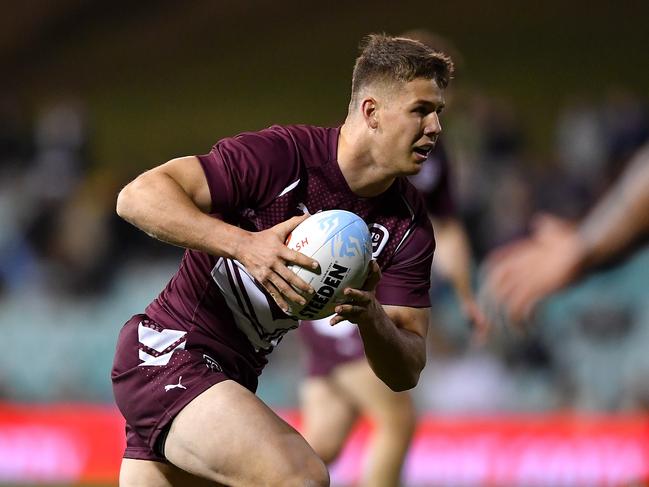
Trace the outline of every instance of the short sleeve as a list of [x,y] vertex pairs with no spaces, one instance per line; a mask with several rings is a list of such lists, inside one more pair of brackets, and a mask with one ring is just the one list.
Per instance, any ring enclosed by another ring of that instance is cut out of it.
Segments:
[[257,132],[244,133],[234,137],[221,139],[208,154],[197,156],[204,170],[210,190],[212,205],[212,211],[226,213],[232,210],[263,207],[274,199],[290,184],[299,178],[299,160],[297,148],[289,132],[283,127],[276,126]]
[[430,299],[429,295],[431,267],[435,248],[435,241],[432,227],[426,215],[421,213],[414,226],[401,246],[397,251],[389,265],[382,272],[382,276],[376,291],[377,300],[385,305],[404,306],[422,308],[430,306]]

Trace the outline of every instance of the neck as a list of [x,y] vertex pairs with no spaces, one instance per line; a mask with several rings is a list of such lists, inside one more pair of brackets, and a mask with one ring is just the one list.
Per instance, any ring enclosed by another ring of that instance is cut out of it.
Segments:
[[385,192],[393,183],[396,178],[392,175],[386,174],[378,164],[372,152],[371,143],[367,135],[363,130],[359,130],[348,117],[341,129],[338,144],[338,153],[337,158],[340,169],[349,187],[356,195],[367,198],[377,196]]

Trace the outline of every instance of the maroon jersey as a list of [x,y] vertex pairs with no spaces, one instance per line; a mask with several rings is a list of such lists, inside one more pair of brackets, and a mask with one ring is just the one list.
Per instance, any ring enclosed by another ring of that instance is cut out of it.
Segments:
[[[226,139],[216,144],[209,154],[199,156],[210,188],[213,213],[227,222],[252,231],[264,230],[305,211],[312,213],[330,209],[342,209],[354,212],[367,222],[372,232],[374,256],[382,270],[383,276],[375,294],[382,304],[429,307],[428,291],[434,244],[433,233],[420,197],[414,187],[404,178],[399,178],[384,194],[371,198],[360,198],[350,190],[337,163],[338,129],[303,126],[275,127]],[[220,258],[196,251],[187,251],[178,271],[161,294],[146,308],[146,314],[163,327],[184,330],[200,329],[201,334],[236,352],[240,357],[259,373],[266,362],[265,358],[287,330],[297,327],[297,321],[283,312],[239,262],[230,259]]]

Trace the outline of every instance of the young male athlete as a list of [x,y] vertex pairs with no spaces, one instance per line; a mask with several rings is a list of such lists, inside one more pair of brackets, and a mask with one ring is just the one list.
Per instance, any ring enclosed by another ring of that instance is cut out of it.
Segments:
[[312,290],[286,267],[291,264],[317,268],[317,262],[284,246],[286,235],[309,213],[336,208],[350,210],[361,216],[375,232],[375,260],[363,289],[345,289],[349,301],[336,307],[331,325],[348,319],[359,327],[369,365],[383,382],[396,392],[414,387],[426,360],[429,276],[435,240],[421,198],[403,176],[416,174],[434,146],[441,129],[438,115],[444,104],[443,92],[454,69],[449,58],[411,40],[374,34],[368,38],[355,65],[348,115],[342,127],[277,126],[219,141],[207,155],[177,158],[142,174],[120,192],[116,209],[121,216],[156,238],[188,248],[177,274],[144,312],[128,321],[120,332],[112,376],[116,401],[127,422],[127,446],[120,474],[121,486],[198,485],[198,477],[224,486],[329,486],[327,469],[305,440],[253,394],[267,355],[297,321],[285,314],[286,300],[309,301]]
[[[362,471],[358,485],[365,487],[395,487],[399,485],[402,467],[416,426],[416,411],[410,394],[394,392],[378,379],[367,362],[358,328],[352,323],[344,322],[335,327],[329,326],[327,319],[310,322],[303,322],[298,330],[302,342],[305,346],[307,366],[306,376],[300,387],[302,422],[301,432],[319,456],[328,464],[337,458],[359,416],[365,415],[372,421],[373,430],[367,444]],[[437,245],[434,268],[452,284],[464,314],[474,323],[478,340],[484,338],[487,328],[486,320],[476,303],[471,284],[471,254],[468,239],[462,223],[456,214],[451,186],[452,172],[444,145],[438,142],[419,172],[408,178],[423,196],[426,208],[434,228]],[[408,31],[402,36],[420,41],[434,50],[456,51],[448,41],[426,30]]]

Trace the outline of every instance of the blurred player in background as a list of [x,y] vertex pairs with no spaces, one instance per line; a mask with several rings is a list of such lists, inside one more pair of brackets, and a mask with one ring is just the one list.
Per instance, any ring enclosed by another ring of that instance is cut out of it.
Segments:
[[[370,418],[373,428],[360,485],[368,487],[398,487],[402,468],[416,425],[416,412],[411,395],[405,392],[397,393],[389,389],[376,377],[364,356],[362,340],[356,327],[347,321],[331,328],[327,319],[310,322],[303,322],[298,330],[305,348],[308,365],[307,374],[300,391],[303,424],[302,430],[307,440],[325,463],[331,463],[338,457],[354,425],[361,414]],[[464,227],[456,214],[451,188],[449,161],[443,145],[438,143],[419,173],[409,178],[423,196],[428,214],[434,228],[437,247],[433,266],[452,283],[460,306],[468,318],[475,324],[478,338],[483,337],[488,326],[474,299],[471,280],[472,261],[470,247]],[[412,31],[403,35],[417,40],[436,50],[453,51],[445,40],[424,31]]]
[[441,129],[439,115],[444,105],[444,90],[454,70],[450,58],[411,40],[372,34],[366,40],[354,69],[348,115],[342,127],[279,126],[220,140],[208,155],[176,158],[141,175],[119,192],[117,208],[119,215],[156,238],[187,248],[180,270],[143,314],[134,316],[120,331],[112,374],[116,402],[127,422],[127,445],[119,480],[123,486],[198,485],[199,477],[219,484],[243,486],[329,486],[328,470],[304,439],[254,395],[267,356],[286,332],[298,325],[286,312],[288,299],[304,304],[314,291],[286,267],[291,264],[316,269],[317,262],[284,246],[288,233],[304,219],[304,213],[336,208],[353,211],[378,230],[372,269],[363,289],[345,289],[346,302],[337,306],[331,325],[347,320],[358,325],[370,368],[388,387],[399,392],[415,386],[426,361],[426,337],[428,328],[430,272],[435,242],[421,197],[404,176],[417,174],[434,146]]
[[617,181],[597,203],[582,221],[576,224],[550,215],[540,215],[533,224],[534,230],[530,237],[505,246],[497,250],[490,256],[486,269],[486,276],[481,291],[487,304],[486,308],[500,307],[509,321],[516,323],[528,319],[537,305],[544,299],[582,277],[588,271],[621,256],[646,243],[649,226],[649,145],[645,145],[634,155],[626,169]]

